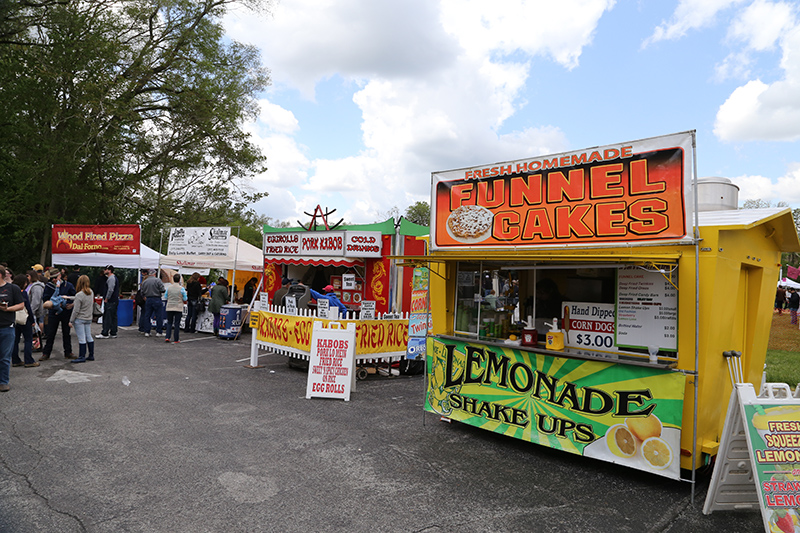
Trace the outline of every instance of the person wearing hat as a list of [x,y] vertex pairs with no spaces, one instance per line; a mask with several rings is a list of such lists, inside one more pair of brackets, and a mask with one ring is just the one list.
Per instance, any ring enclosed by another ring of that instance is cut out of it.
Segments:
[[291,278],[283,277],[282,280],[282,284],[281,288],[276,291],[273,297],[272,304],[275,305],[282,305],[283,297],[287,294],[292,282]]
[[117,312],[119,301],[120,288],[119,283],[114,273],[114,269],[113,265],[107,265],[104,269],[104,275],[107,277],[104,297],[104,306],[102,330],[100,334],[96,335],[97,339],[117,338],[118,328],[118,316]]
[[312,297],[317,300],[324,299],[329,300],[330,306],[334,306],[338,308],[340,313],[340,317],[345,317],[348,310],[346,306],[339,300],[332,285],[328,285],[323,288],[324,294],[315,291],[309,287],[309,291]]

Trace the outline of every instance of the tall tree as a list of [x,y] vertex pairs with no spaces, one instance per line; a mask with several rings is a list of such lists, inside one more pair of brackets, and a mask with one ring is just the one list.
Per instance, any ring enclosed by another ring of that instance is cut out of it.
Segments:
[[418,201],[407,208],[405,214],[405,218],[414,223],[425,226],[428,226],[430,222],[430,205],[424,201]]
[[256,48],[225,40],[220,18],[235,0],[47,0],[2,4],[0,39],[0,112],[0,174],[5,190],[0,199],[0,231],[12,237],[1,244],[0,256],[10,260],[44,260],[49,244],[49,228],[52,223],[140,223],[145,241],[153,244],[160,227],[185,223],[217,223],[228,213],[238,213],[265,194],[253,190],[248,179],[264,169],[265,159],[241,126],[257,114],[256,94],[268,86],[268,73],[260,64]]

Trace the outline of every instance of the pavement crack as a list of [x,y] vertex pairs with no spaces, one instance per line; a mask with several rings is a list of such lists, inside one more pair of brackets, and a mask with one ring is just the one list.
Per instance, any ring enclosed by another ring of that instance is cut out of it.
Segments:
[[82,531],[86,531],[86,528],[81,518],[71,513],[60,510],[53,506],[48,497],[41,493],[34,484],[30,475],[38,469],[45,457],[38,449],[25,441],[18,433],[16,423],[4,412],[0,412],[2,425],[0,427],[6,427],[10,439],[17,445],[23,447],[31,452],[35,458],[33,466],[25,471],[17,469],[11,465],[4,454],[0,453],[0,467],[23,481],[30,491],[33,496],[40,499],[46,507],[55,513],[71,518],[77,523]]

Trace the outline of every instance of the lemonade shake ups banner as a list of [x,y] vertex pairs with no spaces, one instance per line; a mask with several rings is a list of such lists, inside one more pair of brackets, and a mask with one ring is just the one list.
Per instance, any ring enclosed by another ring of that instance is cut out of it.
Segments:
[[136,225],[52,225],[52,253],[59,254],[92,253],[127,254],[133,255],[140,253],[140,227]]
[[485,166],[433,173],[433,210],[432,244],[434,249],[470,246],[498,248],[526,246],[571,245],[593,246],[627,242],[681,241],[690,236],[691,215],[692,132],[655,138]]
[[559,357],[502,347],[429,336],[428,340],[426,410],[462,422],[494,432],[557,449],[622,465],[675,479],[680,479],[680,443],[685,377],[682,373],[656,368]]

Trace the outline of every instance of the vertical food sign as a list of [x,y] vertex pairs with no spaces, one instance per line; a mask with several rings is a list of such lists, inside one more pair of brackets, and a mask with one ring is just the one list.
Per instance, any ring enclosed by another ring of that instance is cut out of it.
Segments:
[[428,293],[429,277],[429,269],[418,267],[413,269],[412,288],[412,296],[411,312],[409,318],[409,337],[406,358],[410,360],[420,359],[424,359],[426,348],[426,337],[429,327],[429,321],[430,317]]
[[433,173],[432,204],[435,210],[432,231],[433,249],[470,246],[481,247],[505,247],[567,245],[594,246],[625,242],[659,242],[684,240],[690,235],[691,219],[687,214],[691,189],[693,132],[672,135],[554,155],[457,170]]

